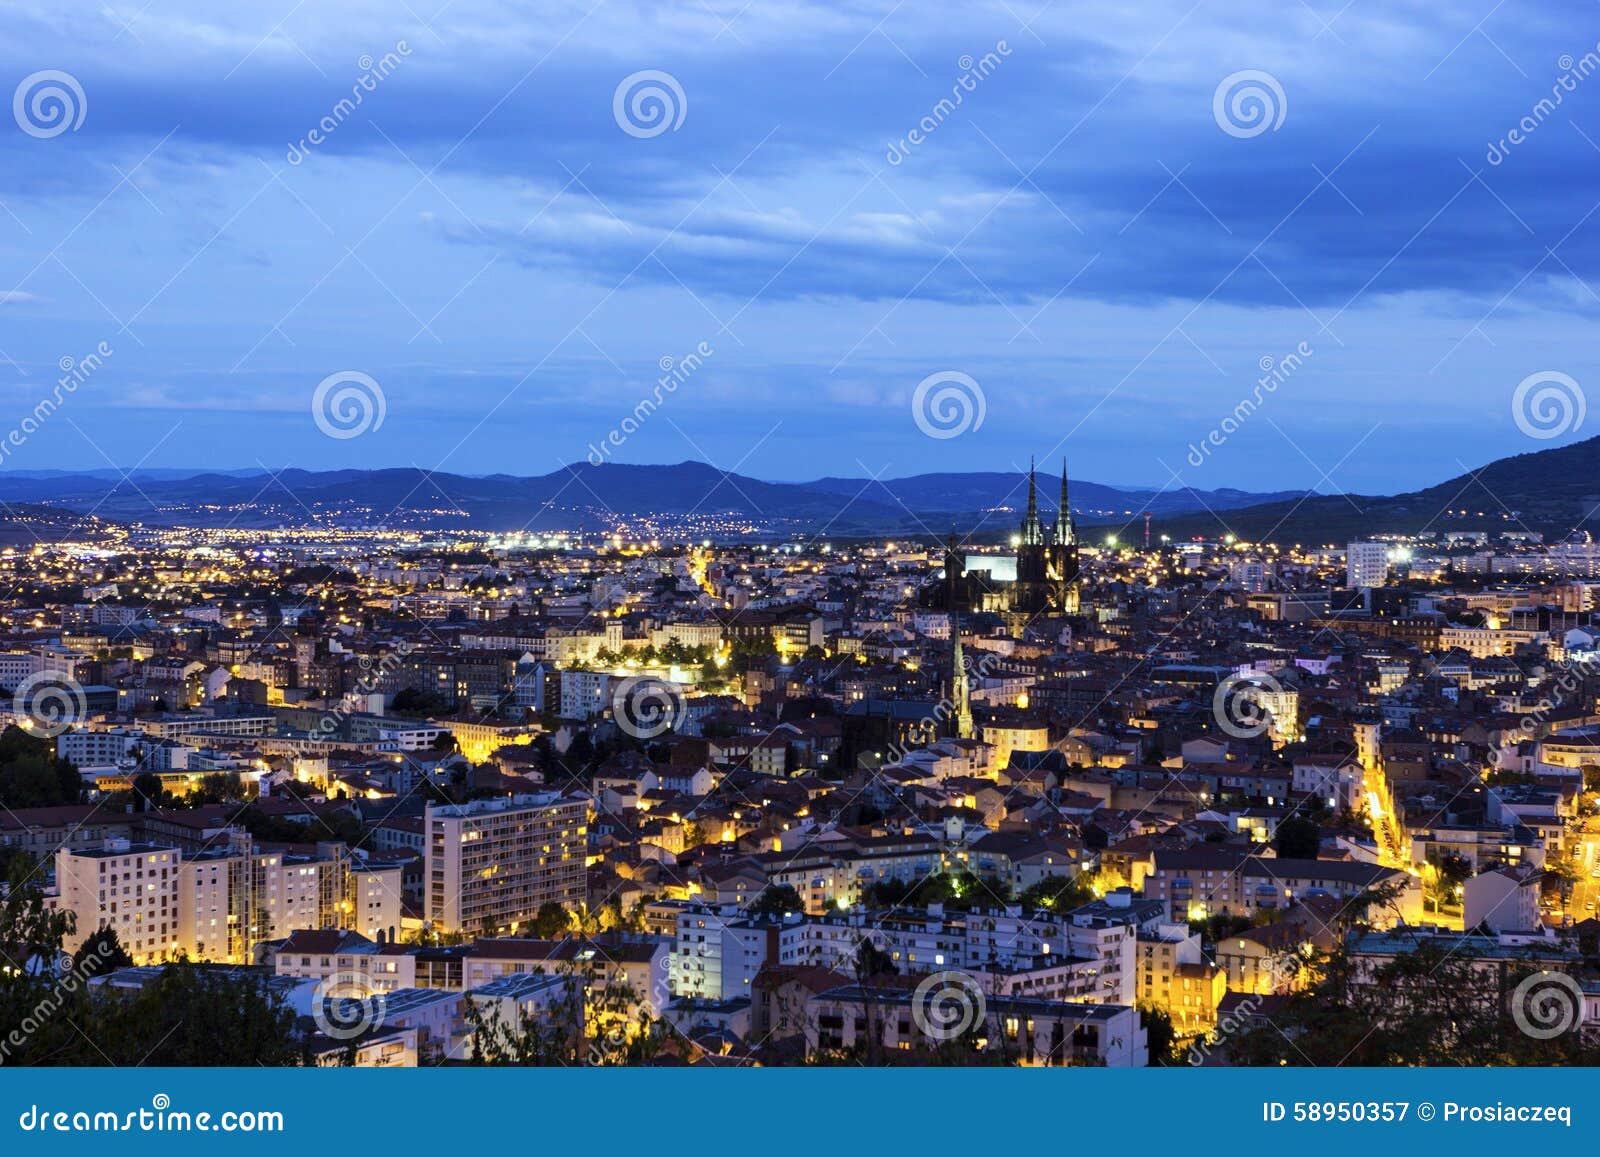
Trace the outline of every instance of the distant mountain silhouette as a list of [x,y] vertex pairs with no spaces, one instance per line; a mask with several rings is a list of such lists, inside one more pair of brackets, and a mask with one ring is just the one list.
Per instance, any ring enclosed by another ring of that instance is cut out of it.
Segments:
[[1231,532],[1247,540],[1286,543],[1341,543],[1366,534],[1475,530],[1534,530],[1554,540],[1576,530],[1600,531],[1594,517],[1600,505],[1600,437],[1573,444],[1504,458],[1422,490],[1391,496],[1337,495],[1253,505],[1228,511],[1189,513],[1170,520],[1162,529],[1175,535],[1219,535]]
[[[334,517],[346,524],[495,530],[594,528],[602,516],[730,514],[797,528],[809,527],[834,534],[942,532],[952,525],[999,536],[1009,532],[1026,497],[1024,473],[931,474],[896,480],[826,478],[804,483],[777,483],[725,472],[707,463],[688,461],[672,465],[576,464],[535,477],[433,473],[414,468],[264,472],[200,472],[172,477],[167,471],[111,472],[0,471],[0,502],[45,504],[66,511],[89,512],[108,520],[156,524],[254,528],[307,523],[312,518]],[[1130,489],[1074,480],[1071,495],[1076,516],[1084,524],[1119,522],[1146,509],[1163,517],[1208,508],[1220,510],[1296,497],[1299,493]],[[1041,506],[1053,514],[1059,485],[1056,476],[1040,471]]]

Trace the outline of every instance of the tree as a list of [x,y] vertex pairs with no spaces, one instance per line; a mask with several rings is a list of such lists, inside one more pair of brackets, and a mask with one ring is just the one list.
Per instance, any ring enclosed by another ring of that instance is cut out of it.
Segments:
[[303,1060],[294,1018],[262,977],[242,976],[235,970],[174,963],[132,996],[103,996],[90,990],[87,979],[129,961],[112,932],[91,933],[68,968],[62,942],[74,931],[75,915],[48,909],[32,867],[21,859],[13,861],[9,887],[0,903],[0,958],[15,965],[0,969],[0,1023],[19,1031],[0,1040],[0,1064],[101,1066],[106,1065],[296,1065]]
[[[1574,1030],[1548,1039],[1535,1039],[1519,1027],[1506,995],[1539,969],[1536,962],[1514,962],[1504,971],[1487,969],[1467,955],[1454,951],[1453,942],[1440,938],[1441,942],[1420,941],[1411,949],[1379,962],[1352,957],[1344,947],[1306,962],[1311,984],[1290,993],[1270,1024],[1227,1041],[1228,1060],[1244,1065],[1459,1066],[1594,1064],[1600,1053]],[[1575,1024],[1581,1011],[1572,1009]]]
[[898,970],[891,955],[866,936],[862,936],[858,942],[854,960],[855,979],[862,996],[863,1024],[857,1028],[857,1048],[863,1052],[865,1063],[872,1065],[882,1065],[885,1051],[886,1017],[875,995],[877,981],[898,975]]
[[1273,842],[1274,849],[1280,858],[1317,860],[1320,851],[1321,827],[1308,819],[1292,816],[1279,823]]
[[1140,1006],[1140,1012],[1146,1029],[1150,1067],[1169,1067],[1179,1064],[1179,1056],[1176,1046],[1176,1033],[1169,1013],[1162,1009],[1149,1005]]
[[609,969],[593,960],[578,966],[564,961],[553,972],[568,981],[559,996],[543,1008],[520,1008],[512,1021],[503,1016],[499,1003],[484,1005],[468,997],[463,1008],[470,1031],[467,1052],[469,1063],[482,1066],[621,1065],[649,1059],[659,1043],[659,1029],[636,992],[628,985],[621,969]]
[[132,792],[140,804],[140,811],[147,811],[153,808],[163,807],[171,802],[171,795],[162,787],[160,777],[151,772],[143,772],[134,777],[131,784]]
[[[1470,862],[1454,853],[1445,853],[1429,859],[1428,866],[1431,870],[1424,874],[1425,893],[1436,912],[1444,905],[1459,906],[1456,892],[1473,874]],[[1566,873],[1561,872],[1561,864],[1551,865],[1552,873],[1572,878],[1570,864]]]
[[899,971],[891,954],[879,947],[868,938],[864,937],[859,941],[854,959],[855,971],[858,982],[864,985],[883,978],[897,976]]
[[82,797],[82,780],[75,766],[69,761],[55,757],[53,740],[30,735],[16,725],[8,725],[0,735],[0,805],[10,808],[53,806],[78,803]]
[[541,904],[532,921],[531,927],[534,937],[541,939],[554,939],[560,937],[571,929],[571,917],[567,910],[559,903],[548,901]]
[[212,773],[203,777],[199,786],[184,797],[183,802],[186,806],[197,807],[241,801],[247,797],[247,789],[239,772]]
[[1058,913],[1065,912],[1091,902],[1095,899],[1094,891],[1079,877],[1051,876],[1038,881],[1021,892],[1015,901],[1026,911],[1047,910]]
[[293,1015],[263,976],[242,974],[233,969],[179,961],[165,967],[159,976],[131,997],[93,1002],[95,1015],[86,1030],[106,1059],[82,1063],[166,1066],[295,1066],[306,1060]]
[[134,961],[121,944],[114,928],[107,927],[96,930],[88,936],[73,955],[73,968],[86,977],[102,975],[120,968],[132,966]]
[[74,914],[51,910],[45,904],[31,857],[23,856],[12,860],[7,890],[0,900],[0,961],[7,965],[0,968],[0,1024],[19,1031],[22,1041],[18,1046],[9,1035],[0,1045],[0,1063],[25,1065],[72,1063],[81,1047],[70,1021],[81,1024],[88,998],[81,985],[56,986],[54,973],[64,938],[74,930]]
[[804,903],[797,890],[791,885],[770,885],[745,909],[750,916],[781,916],[791,913],[804,913]]

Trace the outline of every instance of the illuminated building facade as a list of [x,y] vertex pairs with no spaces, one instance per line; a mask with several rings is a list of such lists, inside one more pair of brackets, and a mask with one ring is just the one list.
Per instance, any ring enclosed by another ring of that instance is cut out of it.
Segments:
[[541,905],[552,902],[574,910],[584,906],[586,895],[587,802],[552,792],[472,801],[460,805],[428,806],[425,818],[426,917],[437,929],[449,931],[513,930],[532,920]]

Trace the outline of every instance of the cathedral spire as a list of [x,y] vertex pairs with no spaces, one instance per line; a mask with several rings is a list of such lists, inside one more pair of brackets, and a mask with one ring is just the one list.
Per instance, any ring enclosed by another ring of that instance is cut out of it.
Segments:
[[1054,530],[1054,545],[1073,545],[1075,541],[1075,529],[1070,507],[1068,477],[1066,461],[1063,457],[1058,517]]
[[952,527],[946,556],[947,608],[952,645],[949,692],[952,726],[956,738],[973,738],[974,730],[964,658],[960,638],[959,598],[957,592],[957,581],[962,567],[956,533]]
[[1038,546],[1043,545],[1045,541],[1042,524],[1038,514],[1036,481],[1034,461],[1030,455],[1030,465],[1028,481],[1028,496],[1025,516],[1021,529],[1022,545]]
[[951,697],[951,716],[955,738],[969,739],[974,737],[975,729],[971,710],[968,683],[960,636],[959,620],[953,608],[949,619],[952,640]]

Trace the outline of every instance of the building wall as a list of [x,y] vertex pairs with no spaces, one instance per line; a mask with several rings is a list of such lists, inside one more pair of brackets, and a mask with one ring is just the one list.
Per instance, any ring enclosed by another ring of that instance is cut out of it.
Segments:
[[512,930],[533,918],[541,904],[553,902],[575,910],[586,900],[587,805],[584,801],[551,794],[428,808],[425,821],[428,842],[425,853],[427,917],[437,928],[452,931]]

